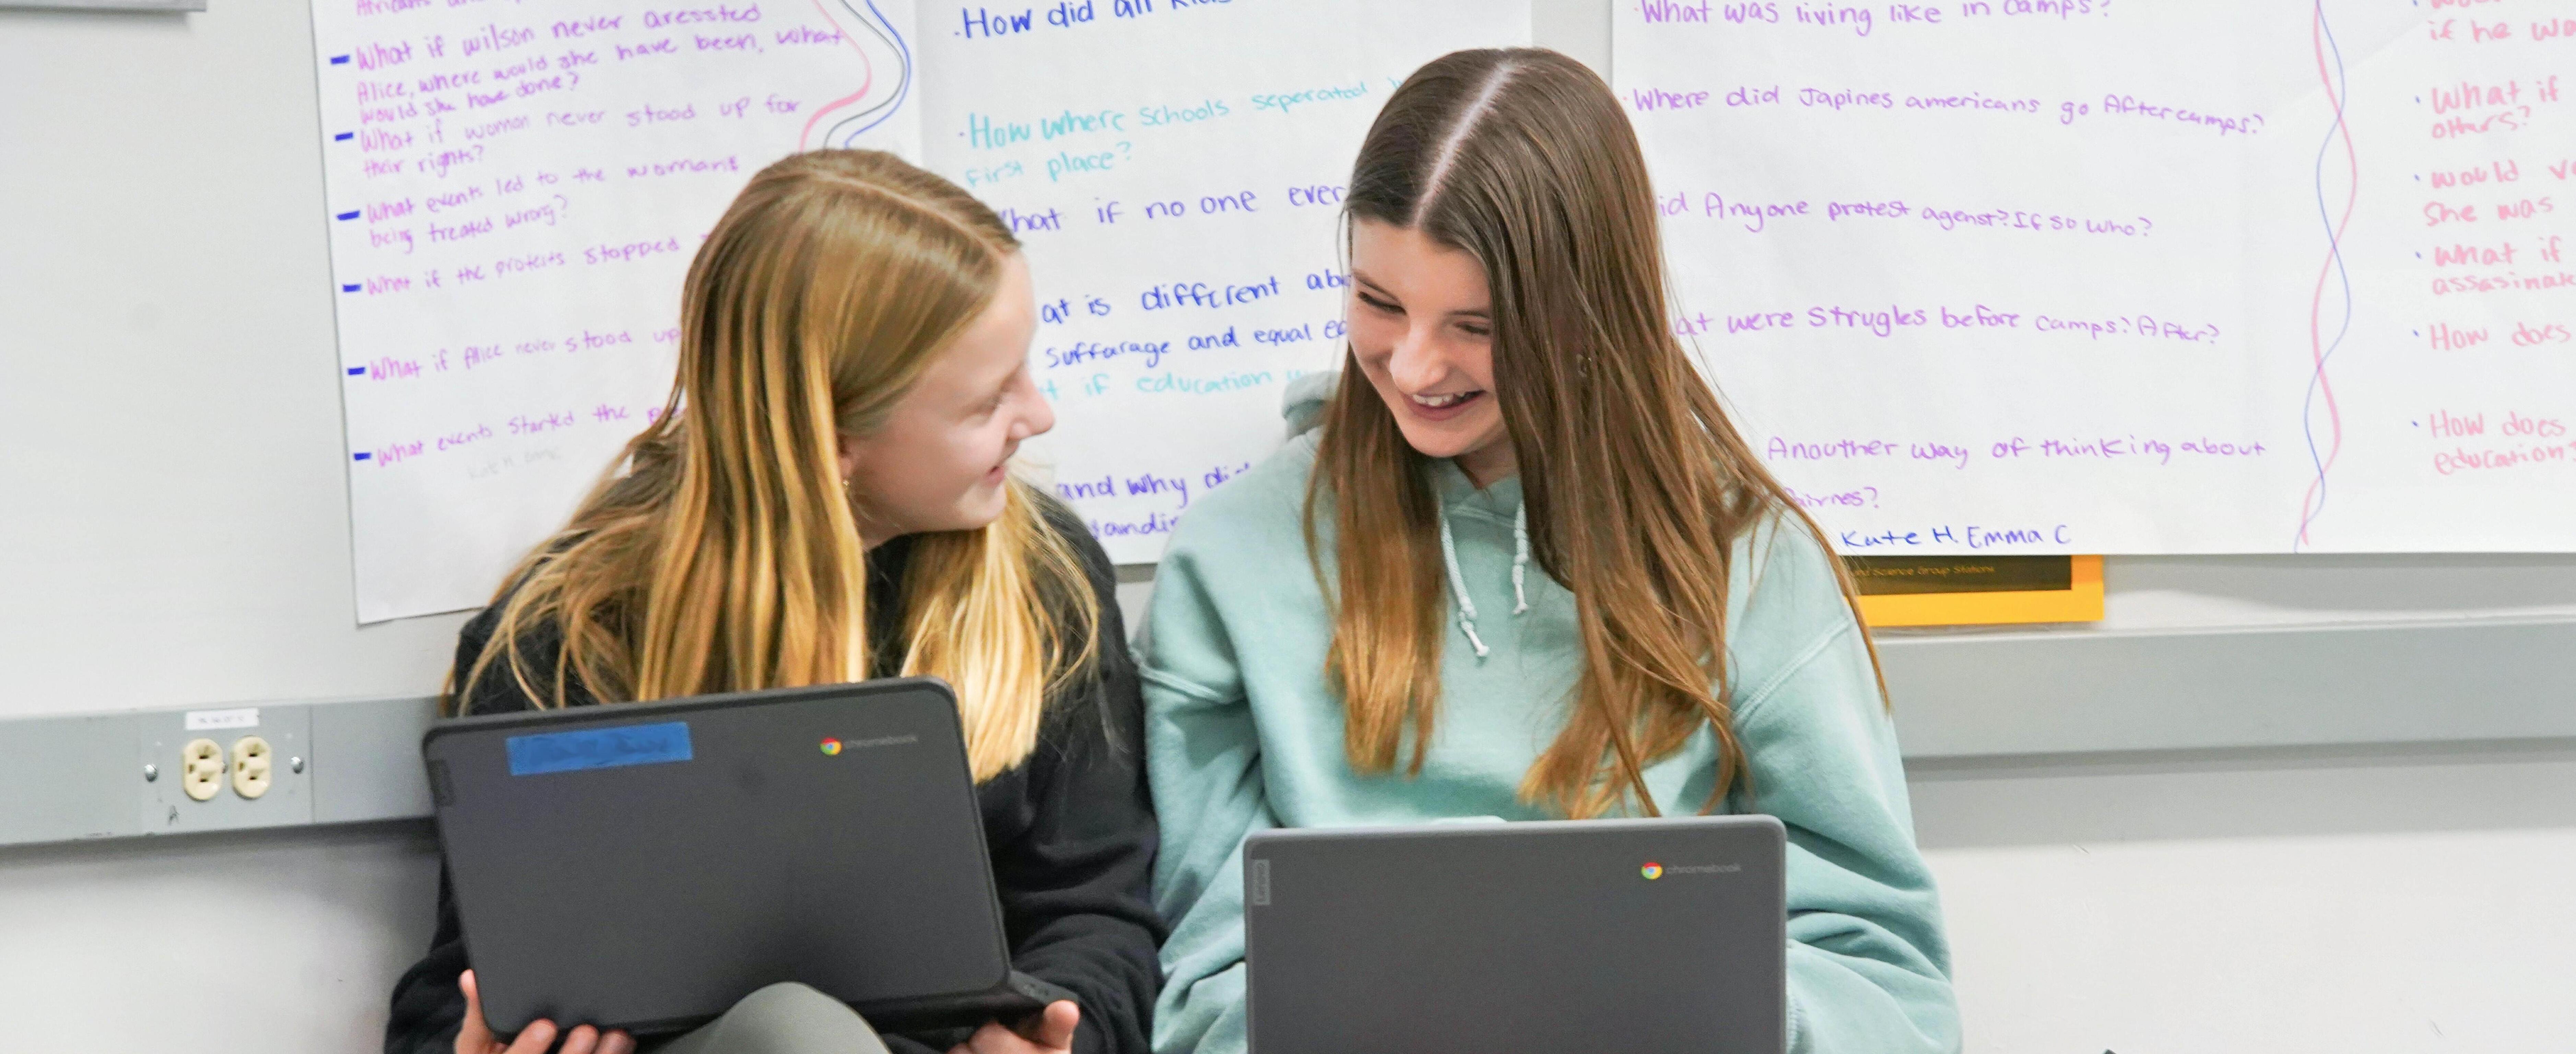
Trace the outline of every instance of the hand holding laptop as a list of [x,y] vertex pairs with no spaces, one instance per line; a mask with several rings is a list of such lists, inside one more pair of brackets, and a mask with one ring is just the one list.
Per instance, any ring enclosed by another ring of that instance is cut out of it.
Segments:
[[1058,1000],[1048,1005],[1042,1012],[1027,1019],[1015,1031],[996,1022],[984,1024],[965,1042],[951,1049],[950,1054],[1069,1054],[1079,1019],[1079,1005],[1069,1000]]
[[[1060,999],[1025,1021],[1014,1030],[990,1021],[948,1054],[1070,1054],[1080,1015],[1078,1003]],[[458,981],[468,1005],[454,1048],[457,1054],[543,1054],[553,1048],[558,1026],[544,1019],[532,1023],[506,1045],[491,1032],[483,1014],[472,970],[462,972]],[[572,1029],[559,1054],[632,1054],[636,1044],[624,1030],[601,1031],[585,1023]]]
[[[514,1041],[505,1045],[491,1031],[483,1015],[473,971],[467,970],[460,975],[459,984],[467,1002],[466,1012],[454,1048],[457,1054],[543,1054],[552,1048],[558,1027],[551,1021],[541,1020],[532,1023],[518,1034]],[[632,1038],[623,1030],[611,1030],[603,1034],[593,1026],[583,1024],[572,1029],[560,1054],[631,1054],[635,1048]]]

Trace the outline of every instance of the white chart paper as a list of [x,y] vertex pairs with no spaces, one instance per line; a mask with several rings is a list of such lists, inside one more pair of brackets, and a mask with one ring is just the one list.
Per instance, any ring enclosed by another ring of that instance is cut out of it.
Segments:
[[1056,491],[1073,503],[1118,562],[1153,561],[1187,505],[1281,444],[1280,389],[1298,374],[1338,365],[1345,291],[1337,240],[1341,193],[1364,132],[1396,84],[1422,64],[1455,49],[1526,44],[1530,32],[1527,0],[1232,0],[1077,0],[1040,5],[922,4],[923,126],[929,165],[994,205],[1014,225],[1030,259],[1043,312],[1031,366],[1059,413],[1049,442]]
[[1754,446],[1849,554],[2576,550],[2576,263],[2576,9],[2562,0],[1985,0],[1860,4],[1631,2],[1614,6],[1615,85],[1647,146],[1677,285],[1677,328],[1696,344]]
[[753,172],[799,149],[860,146],[921,155],[911,0],[739,0],[670,4],[596,0],[316,0],[313,11],[348,438],[359,619],[365,622],[481,605],[511,563],[559,525],[624,443],[658,413],[672,381],[681,277],[706,232]]

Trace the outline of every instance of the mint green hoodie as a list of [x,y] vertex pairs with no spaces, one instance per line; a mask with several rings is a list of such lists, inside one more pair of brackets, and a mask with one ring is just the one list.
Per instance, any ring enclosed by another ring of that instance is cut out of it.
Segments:
[[[1155,885],[1156,905],[1175,928],[1161,955],[1168,981],[1157,1008],[1153,1043],[1160,1054],[1240,1054],[1245,1048],[1241,841],[1264,828],[1409,823],[1456,817],[1549,818],[1515,796],[1526,770],[1559,730],[1580,662],[1573,595],[1527,561],[1518,537],[1521,486],[1511,478],[1479,490],[1449,461],[1431,466],[1454,551],[1440,718],[1420,776],[1356,774],[1345,759],[1341,705],[1322,675],[1332,625],[1300,530],[1316,435],[1305,433],[1257,467],[1203,497],[1183,515],[1162,563],[1140,646],[1147,709],[1148,769],[1163,838]],[[1776,523],[1739,543],[1730,590],[1729,652],[1735,720],[1757,799],[1731,794],[1727,809],[1776,815],[1786,828],[1791,1051],[1902,1054],[1959,1050],[1960,1035],[1934,883],[1914,844],[1907,794],[1892,725],[1883,709],[1863,640],[1818,542]],[[1676,813],[1706,802],[1714,780],[1715,737],[1705,729],[1645,774],[1656,802]],[[1329,376],[1291,388],[1291,428],[1310,427]],[[1326,519],[1320,550],[1333,551]]]

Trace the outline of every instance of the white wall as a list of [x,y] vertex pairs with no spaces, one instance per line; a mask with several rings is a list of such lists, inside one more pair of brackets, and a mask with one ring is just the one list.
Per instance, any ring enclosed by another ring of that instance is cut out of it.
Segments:
[[[421,693],[433,688],[453,617],[356,631],[351,623],[308,23],[299,0],[214,0],[210,14],[177,16],[0,12],[0,495],[0,713],[19,714],[266,698]],[[2424,751],[2309,751],[1939,765],[1914,774],[1918,829],[1945,890],[1972,1050],[2037,1054],[2571,1049],[2576,921],[2576,745],[2541,744]],[[0,850],[0,1050],[320,1052],[371,1048],[390,982],[427,941],[435,850],[419,824]],[[2576,560],[2531,557],[2115,559],[2108,634],[2175,627],[2503,617],[2576,612]],[[1608,0],[1538,0],[1539,39],[1600,65],[1607,59]]]
[[188,1051],[197,1054],[315,1054],[379,1049],[391,982],[427,948],[436,891],[436,846],[424,823],[393,826],[121,841],[0,850],[0,1050],[67,1053]]
[[2563,878],[2576,863],[2576,746],[2435,753],[2315,752],[2143,764],[1997,765],[1913,774],[1918,834],[1942,886],[1970,1051],[2022,1054],[2134,1054],[2575,1050],[2576,906]]

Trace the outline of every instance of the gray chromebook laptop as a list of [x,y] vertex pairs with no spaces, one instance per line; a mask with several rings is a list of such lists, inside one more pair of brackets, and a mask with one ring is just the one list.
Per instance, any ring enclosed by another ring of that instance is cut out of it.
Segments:
[[423,742],[449,878],[487,1019],[497,1032],[512,1034],[539,1017],[647,1032],[685,1028],[717,1016],[746,994],[777,981],[800,981],[851,1004],[881,1030],[913,1030],[1015,1020],[1068,993],[1013,972],[955,701],[948,685],[926,677],[442,721]]
[[1780,1054],[1786,1047],[1784,829],[1768,815],[1265,831],[1248,838],[1244,851],[1249,1032],[1252,1054],[1388,1054],[1433,1051],[1690,1051],[1720,1054]]

